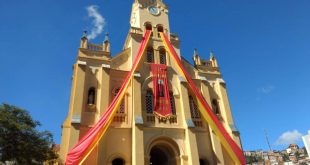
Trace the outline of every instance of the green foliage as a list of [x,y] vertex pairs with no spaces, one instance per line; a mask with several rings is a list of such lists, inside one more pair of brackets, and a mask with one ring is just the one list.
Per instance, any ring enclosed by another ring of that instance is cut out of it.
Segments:
[[25,110],[19,108],[8,104],[0,104],[0,162],[9,161],[15,162],[17,164],[40,164],[47,160],[53,160],[57,158],[57,155],[53,152],[51,147],[53,143],[53,137],[51,133],[47,131],[40,132],[35,128],[41,124],[37,121],[33,120],[29,113]]
[[245,156],[246,162],[248,164],[253,163],[252,156],[246,156],[248,155]]
[[283,159],[285,162],[290,161],[289,156],[286,154],[281,155],[283,156]]
[[261,157],[257,157],[252,155],[251,156],[247,156],[245,157],[246,159],[247,164],[255,163],[260,161],[263,159]]

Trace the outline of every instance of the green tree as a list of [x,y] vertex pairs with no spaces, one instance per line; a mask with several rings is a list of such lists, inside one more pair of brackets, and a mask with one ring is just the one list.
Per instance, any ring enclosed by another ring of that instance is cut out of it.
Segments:
[[40,164],[47,160],[55,160],[58,156],[52,151],[53,137],[51,133],[47,131],[43,131],[41,132],[35,129],[41,124],[37,121],[33,120],[29,113],[27,111],[12,105],[6,104],[0,104],[0,162],[9,161],[13,162],[16,164]]
[[283,154],[283,159],[285,162],[290,161],[289,156],[287,154]]
[[251,164],[252,162],[252,156],[245,155],[247,156],[245,156],[246,162],[247,164]]
[[249,164],[258,162],[258,158],[256,156],[252,155],[248,156],[245,156],[246,160],[246,163]]

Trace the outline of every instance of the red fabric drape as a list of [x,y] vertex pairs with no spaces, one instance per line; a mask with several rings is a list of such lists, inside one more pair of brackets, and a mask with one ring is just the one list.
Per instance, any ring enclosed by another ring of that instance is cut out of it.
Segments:
[[165,119],[170,117],[172,114],[172,112],[170,102],[169,88],[167,78],[167,69],[166,65],[160,64],[151,64],[151,68],[153,81],[153,85],[154,103],[154,114],[160,118],[161,118]]
[[169,41],[169,40],[165,34],[161,32],[160,34],[166,48],[169,53],[173,58],[181,72],[185,77],[190,87],[194,93],[198,101],[199,105],[199,109],[204,118],[215,132],[216,134],[219,138],[224,147],[228,152],[235,162],[235,163],[245,165],[246,163],[243,153],[241,149],[230,136],[222,124],[218,119],[216,115],[212,112],[212,110],[206,101],[201,93],[196,87],[190,76],[182,64],[180,58],[177,54]]
[[75,165],[80,164],[84,161],[94,148],[105,132],[111,122],[114,115],[117,110],[118,106],[120,105],[124,95],[128,87],[130,81],[140,61],[146,46],[150,37],[151,31],[147,30],[140,45],[138,52],[134,59],[133,64],[133,65],[124,82],[120,90],[101,118],[100,119],[84,136],[71,150],[67,155],[66,161],[66,165]]

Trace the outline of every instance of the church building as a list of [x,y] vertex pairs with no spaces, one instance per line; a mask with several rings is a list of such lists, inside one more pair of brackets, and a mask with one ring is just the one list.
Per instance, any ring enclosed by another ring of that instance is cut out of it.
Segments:
[[[106,122],[107,128],[99,131],[103,136],[96,136],[97,141],[88,151],[81,164],[90,165],[231,165],[240,164],[231,157],[232,152],[225,148],[220,137],[214,128],[202,114],[201,106],[191,85],[181,73],[180,66],[184,68],[190,77],[194,85],[199,91],[210,108],[216,121],[222,126],[233,143],[241,149],[240,135],[235,126],[227,94],[225,81],[223,79],[215,56],[211,53],[209,58],[205,59],[206,55],[201,56],[195,50],[193,56],[193,65],[180,55],[180,43],[178,35],[171,32],[168,16],[169,10],[166,4],[160,0],[134,0],[130,20],[130,28],[122,50],[113,56],[110,52],[110,42],[107,34],[102,44],[90,43],[85,35],[81,39],[76,61],[73,67],[72,87],[68,114],[62,125],[62,135],[59,159],[65,164],[69,152],[81,141],[85,140],[85,136],[103,118],[107,118]],[[170,44],[181,63],[177,64],[168,48]],[[128,86],[124,86],[127,76],[136,64],[136,68],[133,72],[128,82]],[[108,111],[111,104],[117,108],[113,114]],[[141,52],[141,59],[134,61]],[[117,95],[123,90],[125,90],[123,95]],[[164,34],[166,38],[166,45],[163,39]],[[118,98],[122,99],[117,103]]]

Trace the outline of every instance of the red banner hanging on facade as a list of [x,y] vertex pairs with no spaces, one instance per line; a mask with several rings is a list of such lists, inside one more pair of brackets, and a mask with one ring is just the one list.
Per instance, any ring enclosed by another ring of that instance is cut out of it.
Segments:
[[132,67],[119,91],[115,97],[112,102],[96,124],[84,135],[82,139],[80,139],[78,143],[68,152],[65,165],[81,165],[92,151],[98,143],[101,138],[102,138],[109,126],[112,121],[113,117],[117,110],[123,98],[132,78],[136,69],[137,68],[147,44],[150,38],[151,32],[152,31],[147,30],[142,40],[137,54],[134,59]]
[[168,83],[167,78],[167,69],[166,65],[160,64],[151,64],[152,75],[153,81],[154,104],[154,114],[158,117],[162,119],[168,119],[172,114],[171,106],[170,103],[170,99]]
[[167,36],[162,32],[160,32],[161,39],[162,39],[164,44],[167,51],[171,56],[174,61],[176,63],[180,73],[185,77],[187,81],[189,86],[195,95],[197,99],[198,103],[198,110],[199,108],[201,114],[207,122],[211,128],[219,138],[222,144],[235,163],[236,164],[245,165],[246,161],[242,150],[236,143],[232,138],[213,112],[201,93],[197,88],[188,72],[187,72],[175,50],[171,44]]

